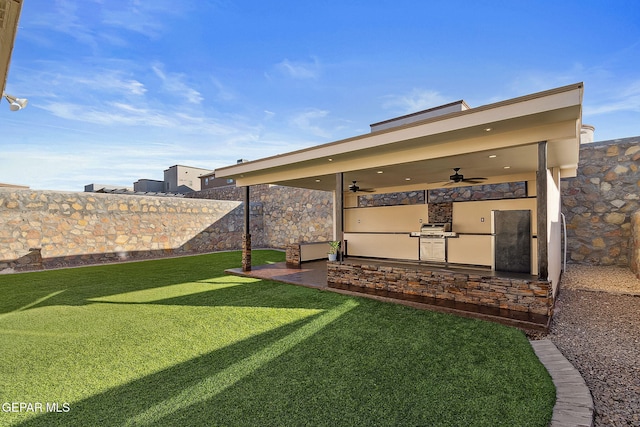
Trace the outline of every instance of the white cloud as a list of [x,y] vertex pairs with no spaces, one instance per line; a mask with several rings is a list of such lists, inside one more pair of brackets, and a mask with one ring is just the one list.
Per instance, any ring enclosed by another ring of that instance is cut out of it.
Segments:
[[301,80],[306,79],[314,79],[320,76],[320,64],[316,57],[312,62],[294,61],[290,61],[289,59],[285,59],[276,65],[276,69],[282,73],[292,78]]
[[585,101],[584,112],[585,115],[596,115],[603,114],[626,111],[636,112],[640,112],[640,80],[636,80],[620,88],[613,88],[607,91],[607,95],[603,95],[594,101]]
[[327,111],[313,108],[296,114],[291,118],[290,123],[297,128],[304,131],[320,137],[326,138],[330,137],[330,134],[325,127],[320,124],[321,120],[328,116],[329,112]]
[[235,94],[219,80],[213,76],[210,77],[211,81],[217,92],[217,99],[224,101],[230,101],[236,98]]
[[446,99],[437,91],[416,88],[405,94],[386,96],[383,104],[383,108],[395,111],[400,114],[407,114],[430,108],[436,107],[451,101]]
[[188,86],[183,80],[187,77],[183,74],[177,73],[165,73],[163,65],[158,63],[152,64],[152,69],[156,75],[160,78],[163,84],[163,87],[166,91],[183,98],[193,104],[200,104],[204,99],[198,91]]

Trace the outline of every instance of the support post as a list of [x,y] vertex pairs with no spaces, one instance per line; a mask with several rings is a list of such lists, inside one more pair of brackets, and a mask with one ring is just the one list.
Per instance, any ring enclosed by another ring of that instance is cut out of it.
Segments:
[[344,203],[344,188],[343,173],[341,172],[336,173],[336,186],[334,200],[334,240],[341,241],[341,249],[338,253],[338,260],[342,261],[345,247],[344,238],[344,225],[343,221]]
[[244,227],[242,239],[242,271],[251,271],[251,245],[250,222],[250,187],[246,186],[244,189]]
[[547,210],[548,198],[548,177],[547,154],[547,141],[538,142],[538,167],[536,177],[536,194],[537,216],[537,245],[538,267],[538,278],[541,280],[548,280],[548,230],[547,226],[548,218]]

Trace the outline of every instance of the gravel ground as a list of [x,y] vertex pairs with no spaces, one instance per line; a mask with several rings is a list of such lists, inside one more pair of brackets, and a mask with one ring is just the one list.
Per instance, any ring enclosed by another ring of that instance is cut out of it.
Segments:
[[601,267],[569,265],[562,279],[549,337],[565,356],[580,372],[592,393],[595,409],[594,426],[640,426],[640,282],[628,269],[616,267]]

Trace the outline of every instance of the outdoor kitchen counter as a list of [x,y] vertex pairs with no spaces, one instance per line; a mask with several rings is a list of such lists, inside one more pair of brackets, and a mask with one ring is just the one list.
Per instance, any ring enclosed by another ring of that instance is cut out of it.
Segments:
[[347,242],[347,255],[352,256],[414,260],[419,260],[419,239],[411,236],[410,232],[348,232],[344,234],[344,238]]

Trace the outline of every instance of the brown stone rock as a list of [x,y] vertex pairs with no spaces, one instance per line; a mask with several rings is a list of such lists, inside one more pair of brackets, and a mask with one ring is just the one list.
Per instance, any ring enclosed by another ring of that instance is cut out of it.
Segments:
[[606,156],[609,157],[618,156],[619,154],[619,147],[616,145],[611,145],[613,146],[609,146],[606,151]]
[[603,179],[606,181],[610,181],[608,182],[614,181],[618,179],[618,175],[613,171],[610,171],[606,173]]
[[615,224],[619,225],[625,222],[626,216],[625,214],[616,212],[611,212],[613,213],[606,214],[604,217],[605,222],[609,224]]
[[626,156],[631,156],[637,153],[640,153],[640,146],[638,145],[637,145],[627,148],[624,154]]

